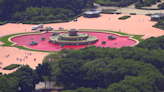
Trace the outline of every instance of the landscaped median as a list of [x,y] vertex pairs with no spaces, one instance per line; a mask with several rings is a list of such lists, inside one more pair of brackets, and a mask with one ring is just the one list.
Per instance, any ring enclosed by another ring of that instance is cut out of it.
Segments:
[[20,66],[19,64],[12,64],[8,66],[2,69],[6,70],[11,70],[16,68]]
[[130,17],[131,16],[123,16],[117,19],[121,20],[124,20]]

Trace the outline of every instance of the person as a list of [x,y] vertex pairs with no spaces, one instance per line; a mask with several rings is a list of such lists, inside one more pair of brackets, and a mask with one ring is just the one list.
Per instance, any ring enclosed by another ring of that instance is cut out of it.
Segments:
[[26,32],[26,27],[25,30]]
[[109,19],[110,21],[110,16]]
[[139,21],[140,23],[140,18]]
[[34,58],[34,61],[36,61],[36,58]]
[[120,28],[119,31],[120,32],[121,32]]
[[4,46],[3,47],[4,49]]
[[144,20],[145,19],[141,20],[144,21]]

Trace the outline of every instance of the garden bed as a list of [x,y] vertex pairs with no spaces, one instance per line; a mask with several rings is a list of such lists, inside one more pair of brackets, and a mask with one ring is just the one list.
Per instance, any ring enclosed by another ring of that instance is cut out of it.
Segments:
[[131,16],[124,16],[117,19],[124,20],[130,17]]
[[164,30],[164,26],[156,24],[154,25],[153,26],[153,27],[158,28]]
[[20,66],[19,64],[12,64],[8,66],[2,69],[6,70],[11,70],[16,68]]

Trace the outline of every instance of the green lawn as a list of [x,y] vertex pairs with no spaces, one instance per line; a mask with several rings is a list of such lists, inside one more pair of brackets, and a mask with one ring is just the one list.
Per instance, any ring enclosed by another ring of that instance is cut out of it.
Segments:
[[38,31],[37,32],[33,32],[23,33],[14,34],[5,36],[1,38],[0,37],[0,41],[1,41],[5,44],[1,45],[0,46],[2,46],[15,47],[26,50],[27,49],[28,50],[42,52],[50,52],[54,53],[54,51],[44,51],[31,49],[21,46],[12,46],[13,43],[7,40],[10,38],[10,37],[22,34],[35,33],[42,33]]
[[20,66],[19,64],[12,64],[8,66],[2,69],[6,70],[11,70]]
[[139,41],[140,42],[144,40],[145,39],[141,39],[141,37],[144,35],[138,35],[128,34],[120,32],[113,31],[105,30],[101,30],[89,29],[78,29],[81,31],[87,31],[85,30],[90,31],[98,31],[107,32],[116,33],[122,35],[129,35],[134,37],[131,37]]
[[[29,50],[33,51],[44,52],[56,53],[58,52],[52,51],[44,51],[31,49],[21,46],[12,46],[13,43],[9,41],[8,42],[8,38],[10,38],[10,37],[22,34],[37,33],[42,33],[38,31],[37,32],[33,32],[23,33],[14,34],[5,36],[1,38],[0,37],[0,41],[1,41],[5,44],[1,45],[0,46],[4,46],[15,47],[26,50],[26,49]],[[79,31],[90,31],[99,32],[97,31],[102,32],[107,32],[116,33],[122,35],[129,35],[134,37],[131,37],[139,41],[140,42],[144,39],[139,38],[143,36],[144,35],[136,35],[128,34],[120,32],[111,31],[107,30],[100,30],[86,29],[79,29]],[[61,31],[59,32],[64,31],[69,31],[67,30],[57,30],[53,32]]]

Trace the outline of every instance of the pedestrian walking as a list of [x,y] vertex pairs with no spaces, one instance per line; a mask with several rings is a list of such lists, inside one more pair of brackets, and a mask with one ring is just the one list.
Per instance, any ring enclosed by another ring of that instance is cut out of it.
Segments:
[[139,21],[140,23],[140,18]]
[[26,27],[25,30],[26,32]]

